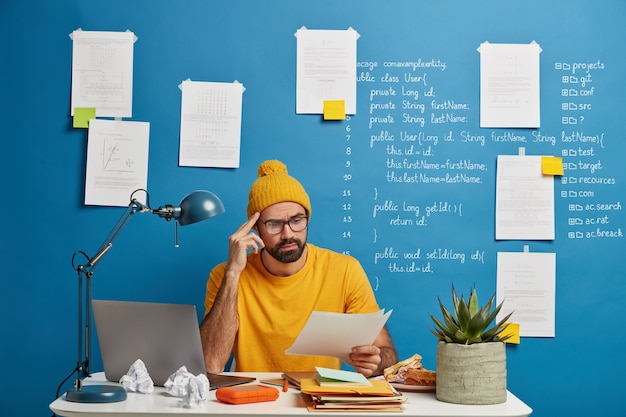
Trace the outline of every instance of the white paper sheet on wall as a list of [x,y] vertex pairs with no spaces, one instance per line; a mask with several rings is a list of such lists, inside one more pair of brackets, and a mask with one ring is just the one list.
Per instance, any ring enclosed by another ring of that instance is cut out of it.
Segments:
[[359,35],[354,29],[342,30],[310,30],[303,27],[296,32],[297,44],[296,104],[296,114],[322,114],[324,110],[324,101],[331,100],[343,100],[345,104],[345,114],[356,115],[356,76],[357,40]]
[[185,80],[180,86],[182,93],[179,163],[180,166],[238,168],[240,164],[241,123],[242,107],[242,95],[245,89],[241,83],[204,82]]
[[540,100],[539,77],[540,73],[539,56],[541,52],[540,46],[534,41],[528,44],[493,44],[488,42],[482,43],[478,49],[480,53],[480,128],[540,128]]
[[93,119],[89,122],[85,191],[85,205],[120,206],[128,206],[131,200],[131,194],[138,189],[147,189],[149,138],[150,123],[146,122]]
[[498,321],[507,314],[513,312],[509,322],[520,324],[520,337],[555,337],[555,307],[556,253],[526,252],[497,252],[497,283],[496,298],[498,303],[503,302],[503,306],[498,317]]
[[542,174],[541,156],[507,155],[499,155],[497,159],[496,188],[496,209],[495,216],[496,240],[553,240],[555,236],[554,191],[554,176]]
[[71,113],[73,117],[75,108],[96,108],[96,117],[132,117],[133,79],[133,59],[134,43],[137,39],[133,32],[112,32],[75,30],[70,36],[73,41],[72,62]]

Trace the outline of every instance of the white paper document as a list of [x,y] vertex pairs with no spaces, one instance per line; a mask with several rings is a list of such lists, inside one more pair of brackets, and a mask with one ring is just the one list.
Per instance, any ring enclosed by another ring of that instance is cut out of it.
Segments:
[[498,316],[498,320],[502,319],[507,313],[514,312],[508,322],[520,324],[520,336],[527,337],[555,337],[555,301],[556,253],[508,252],[498,252],[497,257],[497,283],[496,298],[498,303],[503,302],[503,306]]
[[496,224],[496,240],[553,240],[555,236],[554,209],[554,177],[550,175],[542,175],[541,156],[499,155],[497,159],[496,188],[496,210],[495,214]]
[[138,189],[147,189],[149,138],[150,123],[146,122],[93,119],[89,122],[86,177],[85,186],[85,205],[120,206],[128,206],[131,200],[131,194]]
[[132,117],[133,59],[134,42],[136,38],[133,32],[108,32],[76,30],[72,32],[71,37],[73,41],[72,62],[71,113],[73,117],[75,108],[96,108],[96,117]]
[[241,125],[243,84],[236,82],[231,83],[209,82],[201,82],[186,80],[181,83],[182,97],[180,131],[179,166],[238,168],[240,164]]
[[349,314],[314,311],[291,347],[285,351],[286,354],[320,356],[330,356],[339,358],[349,365],[349,357],[352,347],[372,344],[387,321],[392,311],[385,312],[381,310],[370,314]]
[[296,32],[297,44],[296,104],[296,114],[322,114],[324,110],[324,100],[344,100],[346,114],[356,114],[356,76],[357,40],[359,35],[354,29],[342,30],[310,30],[302,28]]
[[540,128],[540,91],[539,84],[540,66],[539,56],[541,52],[540,46],[534,42],[527,44],[492,44],[486,41],[477,49],[480,53],[480,128]]

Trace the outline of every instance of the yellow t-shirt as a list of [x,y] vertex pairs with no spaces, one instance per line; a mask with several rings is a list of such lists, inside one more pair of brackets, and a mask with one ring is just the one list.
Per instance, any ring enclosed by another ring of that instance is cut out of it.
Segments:
[[[270,274],[263,265],[259,254],[249,254],[247,265],[239,279],[237,312],[239,319],[239,327],[234,347],[236,371],[259,372],[314,371],[316,366],[340,369],[341,363],[340,359],[321,356],[308,356],[288,355],[284,353],[293,343],[313,311],[348,313],[371,313],[379,310],[372,288],[363,268],[355,258],[308,244],[307,262],[297,274],[287,277],[280,277]],[[225,262],[212,269],[207,285],[205,304],[205,315],[210,311],[225,272]]]

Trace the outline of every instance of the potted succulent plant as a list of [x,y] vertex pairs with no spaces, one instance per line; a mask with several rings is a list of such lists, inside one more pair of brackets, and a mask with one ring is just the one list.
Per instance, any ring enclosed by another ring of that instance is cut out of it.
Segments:
[[430,331],[438,338],[436,365],[437,376],[436,393],[437,400],[460,404],[496,404],[505,402],[507,394],[506,381],[506,351],[504,342],[509,336],[501,335],[511,314],[507,315],[491,327],[502,306],[502,302],[493,309],[495,294],[484,306],[480,307],[476,290],[474,287],[467,302],[462,295],[459,299],[453,285],[452,290],[453,310],[448,310],[439,299],[443,320],[430,315],[436,327]]

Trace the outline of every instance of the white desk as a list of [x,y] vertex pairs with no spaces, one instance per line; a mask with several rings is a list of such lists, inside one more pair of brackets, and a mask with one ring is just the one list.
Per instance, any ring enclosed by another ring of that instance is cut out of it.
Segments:
[[[491,405],[458,405],[438,401],[433,392],[402,392],[409,398],[409,402],[403,405],[404,413],[343,412],[337,413],[316,412],[312,413],[307,410],[301,394],[297,389],[291,388],[286,392],[281,392],[277,401],[238,405],[231,405],[218,402],[215,398],[215,391],[211,391],[210,398],[207,404],[200,408],[183,408],[181,400],[166,393],[164,387],[155,387],[154,392],[148,395],[128,392],[128,397],[125,401],[113,403],[95,404],[68,402],[63,396],[50,404],[50,409],[60,416],[71,417],[95,416],[102,417],[108,416],[115,417],[125,416],[129,417],[148,416],[162,417],[176,415],[203,416],[218,416],[233,417],[237,416],[254,417],[283,416],[293,417],[327,415],[339,415],[367,417],[381,416],[452,417],[526,417],[532,413],[532,409],[509,392],[506,403]],[[248,375],[263,379],[279,378],[281,373],[241,373],[241,375]],[[104,373],[97,373],[85,383],[98,384],[105,384]]]

